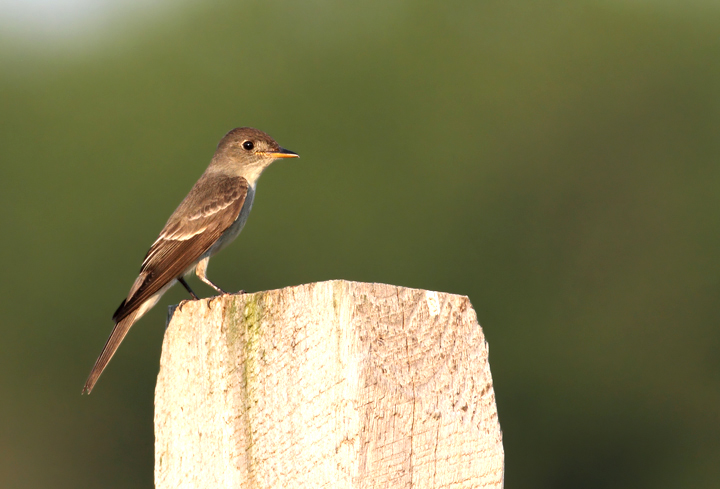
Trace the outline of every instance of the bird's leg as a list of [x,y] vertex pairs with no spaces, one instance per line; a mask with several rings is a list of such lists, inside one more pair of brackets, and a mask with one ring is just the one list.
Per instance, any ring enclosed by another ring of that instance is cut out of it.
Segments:
[[206,274],[209,261],[209,257],[206,257],[199,261],[196,267],[195,272],[198,278],[210,286],[223,295],[228,295],[228,293],[213,283],[207,278]]
[[183,277],[179,277],[178,280],[190,294],[193,298],[193,299],[198,300],[198,298],[195,293],[194,293],[186,282]]

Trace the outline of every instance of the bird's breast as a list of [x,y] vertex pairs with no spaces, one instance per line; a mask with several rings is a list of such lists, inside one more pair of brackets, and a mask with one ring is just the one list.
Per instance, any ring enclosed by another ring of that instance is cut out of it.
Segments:
[[231,226],[226,230],[204,256],[211,256],[227,246],[239,235],[246,222],[254,201],[255,190],[252,186],[248,186],[247,195],[244,203],[238,216]]

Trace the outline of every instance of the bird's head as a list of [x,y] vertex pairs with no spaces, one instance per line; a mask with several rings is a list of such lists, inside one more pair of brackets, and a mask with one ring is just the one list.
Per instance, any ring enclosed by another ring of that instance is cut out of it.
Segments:
[[214,168],[223,171],[230,171],[250,179],[256,179],[262,171],[274,161],[283,158],[297,158],[299,155],[282,147],[269,135],[259,130],[249,127],[235,128],[225,135],[219,143],[210,168]]

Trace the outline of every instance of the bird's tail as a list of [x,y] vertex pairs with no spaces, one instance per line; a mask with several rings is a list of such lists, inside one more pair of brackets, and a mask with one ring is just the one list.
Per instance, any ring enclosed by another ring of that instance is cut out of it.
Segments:
[[84,386],[82,393],[90,394],[98,379],[118,348],[120,344],[126,335],[130,328],[139,317],[138,310],[131,313],[127,316],[116,323],[100,355],[96,361]]

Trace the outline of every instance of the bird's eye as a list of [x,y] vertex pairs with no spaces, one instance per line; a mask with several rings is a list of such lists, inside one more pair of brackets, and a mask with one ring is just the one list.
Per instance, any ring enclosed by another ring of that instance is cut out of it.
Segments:
[[254,145],[252,141],[245,141],[242,145],[244,149],[249,151],[253,149],[254,147]]

